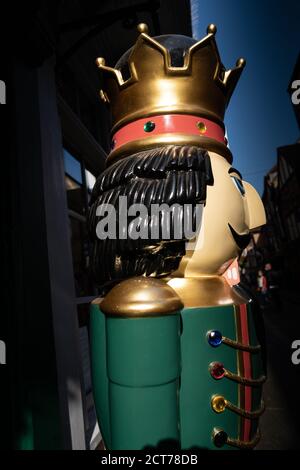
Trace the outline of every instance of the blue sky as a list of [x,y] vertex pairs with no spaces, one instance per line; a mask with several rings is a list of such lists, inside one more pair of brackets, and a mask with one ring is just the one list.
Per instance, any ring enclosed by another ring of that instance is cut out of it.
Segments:
[[217,27],[216,39],[222,60],[226,68],[231,68],[239,57],[244,57],[247,63],[227,110],[225,118],[229,141],[234,160],[234,166],[241,171],[243,178],[253,184],[261,194],[263,190],[263,176],[276,162],[276,147],[294,143],[299,137],[299,132],[287,89],[300,49],[300,2],[293,0],[278,1],[264,0],[259,1],[239,0],[191,0],[193,19],[193,34],[196,39],[202,38],[206,33],[207,24],[214,23]]

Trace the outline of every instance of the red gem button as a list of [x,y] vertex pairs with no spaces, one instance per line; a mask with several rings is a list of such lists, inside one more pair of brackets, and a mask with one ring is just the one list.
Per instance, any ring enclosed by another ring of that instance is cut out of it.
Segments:
[[211,375],[213,378],[218,380],[224,377],[225,373],[225,369],[223,364],[219,362],[213,362],[210,366],[210,371]]

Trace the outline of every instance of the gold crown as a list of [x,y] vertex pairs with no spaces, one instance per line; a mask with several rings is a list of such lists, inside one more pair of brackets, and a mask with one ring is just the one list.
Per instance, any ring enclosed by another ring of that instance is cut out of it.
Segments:
[[119,69],[106,66],[104,58],[98,58],[95,63],[103,73],[103,86],[100,92],[101,99],[110,104],[112,115],[112,135],[125,125],[135,120],[156,115],[173,114],[188,114],[209,119],[224,127],[223,122],[225,111],[245,64],[245,60],[241,58],[236,62],[236,67],[230,70],[225,70],[222,64],[215,39],[216,27],[212,24],[208,26],[206,37],[192,45],[184,54],[183,65],[178,67],[172,66],[170,51],[155,39],[148,35],[148,26],[141,23],[138,27],[140,34],[127,59],[130,76],[125,78]]

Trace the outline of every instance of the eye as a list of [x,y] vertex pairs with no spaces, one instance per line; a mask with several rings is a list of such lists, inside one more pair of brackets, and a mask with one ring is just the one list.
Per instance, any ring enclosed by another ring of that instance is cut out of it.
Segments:
[[238,178],[234,176],[231,176],[233,182],[236,187],[242,196],[246,195],[245,194],[245,189],[241,180]]

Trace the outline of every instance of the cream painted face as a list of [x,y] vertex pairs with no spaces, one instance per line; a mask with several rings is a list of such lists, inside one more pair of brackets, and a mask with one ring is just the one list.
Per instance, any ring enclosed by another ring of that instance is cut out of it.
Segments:
[[[265,211],[261,200],[257,192],[250,184],[243,181],[240,176],[224,158],[216,153],[210,152],[210,156],[214,182],[213,186],[207,186],[207,198],[203,213],[201,227],[192,251],[188,251],[181,261],[179,269],[173,276],[195,277],[206,275],[222,274],[227,268],[234,258],[238,256],[242,248],[237,245],[238,236],[248,235],[251,230],[265,224]],[[229,223],[237,234],[235,238],[230,228]]]

